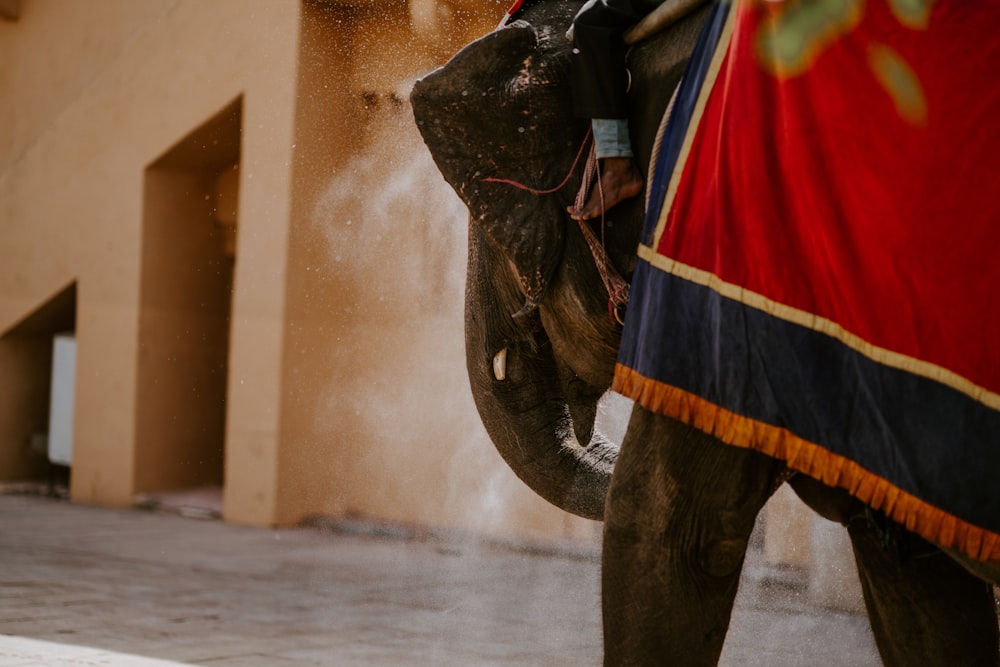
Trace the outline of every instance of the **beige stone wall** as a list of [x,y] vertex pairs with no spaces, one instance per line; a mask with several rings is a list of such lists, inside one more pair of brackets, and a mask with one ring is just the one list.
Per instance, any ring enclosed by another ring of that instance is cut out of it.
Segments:
[[224,515],[230,521],[260,525],[297,522],[310,515],[345,516],[521,537],[593,540],[598,527],[553,509],[527,491],[495,454],[477,419],[464,375],[461,314],[466,230],[462,207],[440,179],[413,129],[406,97],[413,79],[495,24],[507,2],[217,0],[22,0],[19,18],[0,25],[0,213],[0,479],[37,474],[43,469],[29,450],[30,435],[43,427],[51,335],[74,321],[78,347],[71,496],[81,502],[128,507],[137,493],[205,484],[223,485]]
[[[2,81],[4,123],[18,129],[2,150],[1,200],[0,334],[68,283],[77,280],[77,390],[72,496],[78,500],[126,507],[138,489],[137,464],[141,459],[139,386],[141,282],[147,170],[192,130],[238,99],[242,99],[243,123],[254,130],[243,135],[242,160],[245,175],[256,183],[242,193],[242,226],[235,294],[230,363],[243,371],[244,383],[229,391],[229,438],[240,443],[226,464],[242,465],[261,479],[247,492],[247,520],[272,521],[277,448],[281,321],[289,197],[295,73],[300,12],[298,3],[226,1],[110,1],[81,3],[64,0],[26,0],[17,22],[0,22],[0,61],[17,64]],[[247,376],[259,389],[245,390]]]

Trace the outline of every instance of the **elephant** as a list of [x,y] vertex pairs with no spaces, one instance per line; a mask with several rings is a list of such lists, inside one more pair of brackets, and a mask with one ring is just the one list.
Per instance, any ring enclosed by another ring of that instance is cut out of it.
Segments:
[[[602,582],[605,664],[716,664],[722,649],[751,532],[758,512],[776,489],[786,482],[816,513],[847,526],[877,647],[885,665],[998,665],[998,628],[991,582],[1000,582],[1000,569],[927,542],[844,492],[789,470],[783,462],[750,450],[733,447],[680,422],[635,406],[620,450],[594,428],[597,403],[611,385],[622,329],[609,313],[608,294],[584,230],[566,214],[581,180],[577,163],[589,123],[572,116],[568,75],[570,43],[564,35],[580,3],[552,0],[530,3],[516,21],[469,44],[442,67],[415,82],[410,99],[415,121],[439,170],[469,209],[469,241],[465,306],[466,363],[475,404],[491,440],[512,470],[543,499],[576,515],[604,521]],[[636,46],[630,52],[632,114],[630,120],[637,163],[647,169],[663,113],[693,49],[709,8],[701,7]],[[627,281],[633,271],[644,206],[642,195],[612,208],[591,232],[603,237],[607,263]]]

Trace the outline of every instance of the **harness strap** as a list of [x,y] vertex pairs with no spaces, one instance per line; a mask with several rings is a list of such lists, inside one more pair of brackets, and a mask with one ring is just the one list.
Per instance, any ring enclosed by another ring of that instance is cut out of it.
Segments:
[[613,323],[624,325],[624,310],[628,303],[630,294],[630,286],[616,270],[606,252],[603,242],[598,240],[595,234],[585,220],[578,221],[582,233],[590,248],[596,267],[609,296],[608,309],[609,317]]
[[[630,288],[628,284],[616,270],[606,252],[604,234],[605,227],[604,212],[601,214],[601,231],[602,237],[599,241],[588,223],[582,220],[578,221],[582,233],[589,246],[597,269],[609,296],[609,316],[612,322],[624,326],[624,308],[628,305]],[[580,188],[575,199],[575,208],[580,209],[586,202],[594,186],[596,186],[604,210],[604,198],[600,180],[600,169],[595,144],[591,141],[591,146],[585,166]]]

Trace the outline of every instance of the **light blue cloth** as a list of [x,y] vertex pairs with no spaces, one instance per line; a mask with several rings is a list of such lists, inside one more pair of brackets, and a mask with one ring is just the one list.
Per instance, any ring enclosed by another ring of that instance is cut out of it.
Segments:
[[628,119],[605,119],[593,118],[592,125],[597,159],[609,157],[634,157],[630,141]]

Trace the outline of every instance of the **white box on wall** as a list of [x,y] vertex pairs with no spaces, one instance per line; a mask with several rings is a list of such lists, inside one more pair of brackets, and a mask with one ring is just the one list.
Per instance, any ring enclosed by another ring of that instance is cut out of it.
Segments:
[[48,447],[48,459],[55,464],[69,466],[72,460],[74,404],[75,398],[76,341],[72,334],[61,334],[54,337],[50,400]]

